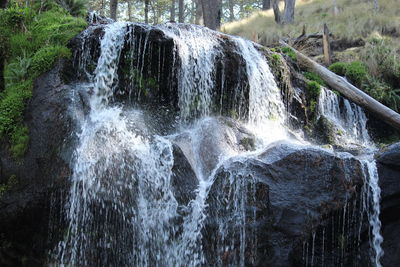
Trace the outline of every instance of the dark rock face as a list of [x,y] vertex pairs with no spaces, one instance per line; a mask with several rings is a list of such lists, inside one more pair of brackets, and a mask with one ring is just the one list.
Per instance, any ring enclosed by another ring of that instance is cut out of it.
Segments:
[[[195,31],[194,25],[174,24],[174,27],[169,28],[168,24],[161,27],[153,27],[143,24],[129,24],[126,29],[125,41],[121,53],[118,71],[118,81],[114,94],[115,101],[145,106],[158,109],[162,107],[179,111],[178,100],[179,87],[178,80],[182,63],[178,53],[179,49],[172,38],[163,31],[170,31],[178,35],[177,31]],[[215,85],[212,94],[212,114],[231,116],[246,119],[248,114],[249,87],[245,61],[236,46],[233,40],[222,34],[216,32],[212,34],[218,39],[219,50],[215,62],[215,70],[211,77]],[[81,80],[87,80],[87,75],[93,75],[101,51],[100,46],[101,39],[104,34],[105,24],[93,24],[84,32],[79,35],[70,42],[70,46],[74,52],[76,70],[75,77]],[[194,111],[193,117],[199,116]],[[195,99],[193,105],[198,105]]]
[[54,69],[38,78],[33,89],[33,96],[28,105],[26,113],[26,122],[30,130],[30,141],[29,148],[25,157],[17,162],[10,157],[7,147],[3,144],[0,151],[1,169],[0,182],[4,183],[10,177],[15,177],[15,185],[0,198],[0,266],[16,266],[20,265],[35,266],[41,266],[47,249],[47,240],[51,195],[64,186],[70,174],[67,163],[62,159],[60,152],[63,142],[70,132],[71,122],[67,115],[67,107],[71,104],[70,87],[64,84],[61,78],[62,68],[68,65],[63,62],[58,62]]
[[[300,241],[307,241],[309,235],[321,225],[328,225],[334,212],[339,212],[346,204],[348,200],[355,197],[357,189],[363,184],[362,177],[362,167],[359,161],[349,157],[335,155],[329,152],[312,148],[298,147],[283,143],[274,145],[258,156],[251,159],[237,159],[222,167],[219,171],[209,193],[208,204],[208,217],[205,229],[203,246],[206,247],[208,260],[213,265],[217,264],[234,265],[243,262],[247,265],[258,266],[298,266],[304,263],[304,250]],[[330,245],[337,242],[327,233],[325,242]],[[325,264],[335,264],[333,255],[330,260],[326,252]],[[314,263],[321,262],[320,256],[315,256]]]
[[382,234],[384,239],[383,246],[384,254],[382,261],[383,266],[399,266],[400,264],[400,216],[400,143],[398,143],[390,146],[377,157],[379,175],[380,179],[379,182],[381,189],[381,210]]

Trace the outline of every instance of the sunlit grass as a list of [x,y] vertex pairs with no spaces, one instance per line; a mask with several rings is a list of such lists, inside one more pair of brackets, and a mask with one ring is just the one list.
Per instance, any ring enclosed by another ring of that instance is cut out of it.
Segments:
[[400,4],[398,0],[379,0],[380,6],[378,12],[375,12],[372,1],[358,0],[337,0],[339,11],[335,16],[333,8],[332,1],[324,0],[299,0],[296,6],[295,21],[294,25],[277,25],[274,20],[273,10],[255,12],[249,17],[245,19],[225,24],[220,29],[229,34],[237,35],[252,39],[257,34],[260,42],[265,45],[270,45],[276,42],[283,37],[296,37],[300,35],[305,24],[308,33],[321,32],[323,24],[326,23],[333,34],[339,38],[354,39],[362,37],[366,37],[373,32],[400,37]]

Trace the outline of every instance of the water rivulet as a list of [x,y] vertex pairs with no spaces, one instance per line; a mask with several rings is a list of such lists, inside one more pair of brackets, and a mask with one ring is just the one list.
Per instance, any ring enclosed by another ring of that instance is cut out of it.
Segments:
[[[75,111],[75,141],[70,163],[72,172],[69,192],[64,205],[65,223],[62,239],[50,253],[49,262],[57,266],[312,266],[365,266],[369,264],[378,266],[382,254],[379,215],[380,190],[377,181],[376,167],[369,157],[357,158],[346,152],[336,152],[307,144],[304,140],[294,140],[286,124],[287,112],[279,89],[264,54],[251,42],[191,25],[167,24],[151,27],[147,25],[117,22],[108,24],[93,24],[74,41],[76,75],[73,97],[83,104],[83,112]],[[335,112],[336,102],[325,92],[320,101],[320,113],[344,128],[354,124],[355,130],[347,131],[345,136],[364,146],[371,143],[365,129],[364,117],[351,115],[345,120]],[[359,108],[345,102],[347,113],[362,112]],[[370,244],[366,250],[361,244]]]

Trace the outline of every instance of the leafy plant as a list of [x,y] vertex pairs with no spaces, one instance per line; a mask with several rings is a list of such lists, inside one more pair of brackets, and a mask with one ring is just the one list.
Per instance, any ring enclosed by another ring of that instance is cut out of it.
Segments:
[[30,67],[32,62],[32,58],[25,56],[21,57],[17,57],[15,62],[9,64],[5,73],[5,78],[7,83],[15,83],[23,81],[27,79],[28,75],[28,71]]

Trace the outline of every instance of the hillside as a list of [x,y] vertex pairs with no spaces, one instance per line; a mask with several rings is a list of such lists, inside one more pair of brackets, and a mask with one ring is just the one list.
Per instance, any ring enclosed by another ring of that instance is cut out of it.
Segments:
[[[302,34],[304,27],[307,34],[320,33],[325,22],[327,24],[332,35],[333,64],[330,69],[340,75],[346,76],[351,82],[376,99],[398,112],[400,111],[400,8],[397,0],[379,0],[379,10],[375,11],[372,1],[337,0],[338,9],[335,13],[331,1],[313,0],[299,0],[297,4],[295,14],[295,23],[291,25],[279,25],[275,23],[273,10],[255,12],[248,18],[223,25],[220,30],[229,34],[237,35],[254,40],[264,45],[272,47],[277,46],[278,39],[294,39]],[[322,63],[322,39],[311,39],[305,43],[295,48]]]

